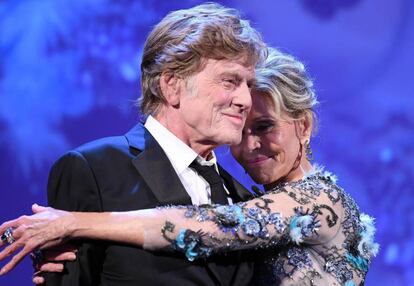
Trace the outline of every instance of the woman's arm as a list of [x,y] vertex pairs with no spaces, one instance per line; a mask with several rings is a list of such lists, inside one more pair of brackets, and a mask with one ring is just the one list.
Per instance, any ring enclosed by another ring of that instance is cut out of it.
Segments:
[[13,235],[16,241],[0,252],[0,260],[20,250],[3,269],[5,273],[13,268],[23,257],[35,249],[47,248],[62,243],[67,240],[82,238],[110,240],[142,246],[147,249],[158,249],[170,246],[185,253],[188,259],[207,256],[214,252],[246,248],[261,247],[293,241],[298,244],[303,242],[318,243],[329,239],[338,231],[342,205],[332,192],[322,189],[312,192],[298,188],[287,186],[256,199],[230,206],[178,206],[126,212],[102,213],[92,213],[68,212],[33,205],[34,215],[21,217],[3,224],[0,228],[0,233],[4,232],[8,226],[14,228]]
[[[321,188],[313,191],[302,189],[302,186],[286,186],[250,201],[229,206],[189,206],[169,207],[157,209],[156,220],[157,227],[144,227],[144,247],[148,249],[158,249],[168,245],[185,253],[189,261],[201,257],[206,257],[215,252],[222,252],[250,248],[268,247],[281,244],[292,243],[320,244],[332,239],[338,232],[343,214],[343,208],[338,192],[328,189]],[[161,237],[158,229],[161,223]]]

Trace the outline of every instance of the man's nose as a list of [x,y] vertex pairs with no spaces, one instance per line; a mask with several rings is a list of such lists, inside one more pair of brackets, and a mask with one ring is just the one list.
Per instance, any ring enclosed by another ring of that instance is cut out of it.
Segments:
[[247,83],[242,83],[237,91],[237,93],[234,98],[233,103],[238,106],[243,110],[245,110],[249,111],[252,105],[252,101],[250,89]]

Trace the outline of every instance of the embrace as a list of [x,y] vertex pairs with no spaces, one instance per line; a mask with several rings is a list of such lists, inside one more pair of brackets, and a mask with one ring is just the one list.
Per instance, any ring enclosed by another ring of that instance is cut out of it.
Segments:
[[[48,187],[48,200],[51,207],[32,206],[34,214],[5,222],[0,226],[1,244],[0,260],[13,257],[2,269],[0,274],[6,274],[30,253],[34,259],[36,271],[33,281],[37,284],[56,285],[350,285],[363,285],[372,258],[377,254],[379,247],[374,240],[375,228],[371,217],[361,212],[355,202],[338,184],[335,176],[313,162],[310,141],[317,124],[315,107],[318,103],[312,82],[303,64],[292,56],[265,45],[259,33],[233,9],[209,2],[189,9],[171,12],[155,26],[145,42],[141,66],[141,85],[140,112],[147,117],[145,123],[136,125],[126,135],[100,139],[77,148],[61,157],[51,169]],[[233,156],[253,179],[265,188],[250,193],[217,163],[214,148],[229,144]]]

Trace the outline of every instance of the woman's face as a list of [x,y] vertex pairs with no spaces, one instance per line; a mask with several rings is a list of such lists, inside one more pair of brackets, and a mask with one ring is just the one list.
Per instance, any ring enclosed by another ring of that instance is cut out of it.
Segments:
[[305,119],[294,119],[287,114],[277,114],[273,101],[268,97],[260,93],[253,93],[252,98],[252,107],[243,130],[242,140],[240,144],[232,146],[231,150],[233,155],[253,179],[258,183],[269,187],[280,179],[288,181],[298,179],[303,175],[299,167],[299,163],[305,159],[305,154],[301,155],[301,141],[302,145],[306,139],[307,123]]

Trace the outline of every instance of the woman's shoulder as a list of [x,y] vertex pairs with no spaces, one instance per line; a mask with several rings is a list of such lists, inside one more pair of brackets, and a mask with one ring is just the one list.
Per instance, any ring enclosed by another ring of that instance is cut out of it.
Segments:
[[274,194],[284,193],[288,194],[292,199],[301,204],[308,204],[319,199],[323,195],[327,195],[332,204],[336,204],[342,200],[352,200],[350,196],[337,184],[337,176],[330,172],[325,170],[323,166],[315,164],[312,169],[305,174],[302,179],[295,181],[279,183],[271,190],[267,193],[276,193]]

